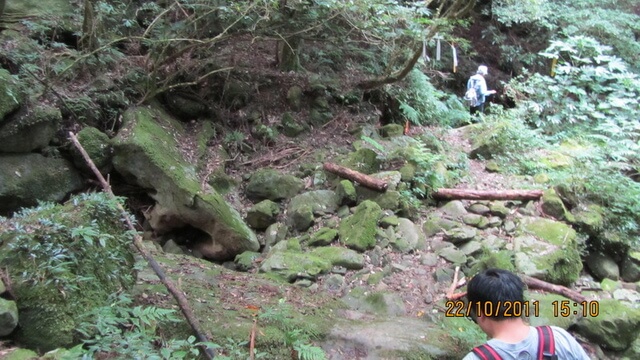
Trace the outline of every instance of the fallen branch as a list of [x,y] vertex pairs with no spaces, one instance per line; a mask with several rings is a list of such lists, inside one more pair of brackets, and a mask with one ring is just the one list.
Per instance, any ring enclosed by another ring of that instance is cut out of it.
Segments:
[[[134,245],[143,257],[149,264],[163,284],[176,300],[182,312],[195,334],[199,342],[209,342],[208,337],[203,334],[198,320],[194,317],[193,312],[185,296],[165,274],[162,268],[148,251],[142,246],[142,237],[139,235],[130,219],[129,214],[118,201],[118,207],[121,213],[125,223],[134,235]],[[72,142],[79,151],[90,168],[98,179],[103,189],[111,198],[116,198],[109,184],[104,178],[91,159],[74,134],[70,131],[69,135]],[[212,359],[216,356],[210,348],[203,347],[205,355],[208,359]]]
[[537,200],[542,196],[543,190],[489,190],[455,189],[441,188],[432,193],[433,198],[453,200],[457,199],[478,200]]
[[578,303],[586,300],[587,298],[579,292],[575,291],[563,286],[549,283],[526,275],[521,275],[520,277],[527,286],[531,289],[537,289],[561,295]]
[[387,190],[388,184],[384,181],[342,166],[336,164],[330,163],[324,163],[323,168],[327,171],[356,182],[365,187],[378,191],[383,192]]

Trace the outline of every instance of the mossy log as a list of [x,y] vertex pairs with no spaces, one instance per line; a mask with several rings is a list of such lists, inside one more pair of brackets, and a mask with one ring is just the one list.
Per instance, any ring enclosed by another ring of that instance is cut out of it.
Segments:
[[483,190],[461,189],[455,189],[441,188],[432,193],[432,197],[438,199],[459,200],[463,199],[470,200],[537,200],[542,196],[543,192],[542,190]]
[[324,163],[323,166],[324,170],[331,172],[340,176],[356,182],[365,187],[378,191],[383,192],[387,190],[388,184],[384,181],[345,167],[336,164],[330,163]]

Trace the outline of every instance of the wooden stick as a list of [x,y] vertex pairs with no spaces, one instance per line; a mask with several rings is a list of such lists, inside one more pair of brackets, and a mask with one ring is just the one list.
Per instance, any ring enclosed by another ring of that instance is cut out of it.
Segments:
[[382,192],[386,191],[388,184],[384,181],[342,166],[336,164],[330,163],[324,163],[323,166],[324,170],[336,174],[340,176],[357,182],[361,185],[374,190]]
[[[142,245],[142,237],[139,235],[130,219],[129,214],[119,202],[116,202],[126,225],[134,233],[134,245],[140,253],[149,264],[163,284],[176,300],[184,316],[196,335],[197,339],[201,342],[209,342],[208,337],[203,334],[198,320],[194,317],[193,312],[184,294],[176,288],[175,284],[166,276],[162,268],[153,257]],[[79,150],[87,164],[98,179],[103,189],[111,198],[116,198],[109,184],[104,178],[91,159],[74,134],[70,132],[70,138],[75,147]],[[216,356],[213,351],[207,347],[203,347],[205,355],[208,359],[212,359]]]
[[570,299],[576,302],[581,302],[587,300],[586,296],[585,296],[580,293],[563,286],[549,283],[526,275],[521,275],[520,277],[527,286],[532,289],[538,289],[558,294]]
[[450,299],[454,294],[458,281],[459,272],[460,268],[461,267],[457,266],[455,268],[454,276],[451,284],[446,294],[447,299]]
[[257,314],[254,314],[254,317],[252,329],[251,329],[249,349],[250,360],[254,360],[255,358],[254,350],[255,348],[255,339],[257,328]]
[[441,188],[432,193],[433,198],[440,199],[447,199],[452,200],[456,199],[479,200],[537,200],[542,196],[543,190],[492,190],[486,191],[482,190],[462,189],[455,189]]

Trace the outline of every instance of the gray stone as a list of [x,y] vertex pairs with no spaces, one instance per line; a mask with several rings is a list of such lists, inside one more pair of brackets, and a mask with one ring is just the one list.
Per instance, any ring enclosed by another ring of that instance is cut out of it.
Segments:
[[459,226],[444,232],[444,238],[445,240],[457,245],[471,240],[477,235],[477,231],[473,228],[468,226]]
[[620,266],[620,271],[622,279],[627,282],[635,282],[640,281],[640,252],[628,252],[624,258]]
[[562,200],[558,195],[553,188],[551,188],[544,191],[541,200],[542,201],[541,208],[544,213],[553,217],[559,220],[565,220],[571,222],[575,220],[574,216],[567,210]]
[[15,301],[7,300],[0,297],[0,336],[6,336],[10,334],[16,327],[18,323],[18,310]]
[[640,294],[636,291],[628,289],[616,289],[613,293],[613,298],[620,301],[624,301],[635,305],[636,309],[640,303]]
[[61,201],[71,193],[81,189],[83,185],[82,179],[71,163],[63,159],[47,158],[39,154],[31,153],[29,154],[12,154],[0,155],[0,215],[6,215],[23,207],[29,207],[37,205],[38,201],[51,202]]
[[339,292],[344,288],[345,284],[344,276],[337,274],[331,274],[327,276],[326,276],[323,281],[323,286],[326,291],[333,292]]
[[316,190],[303,193],[292,198],[287,208],[288,213],[295,212],[298,208],[306,206],[310,208],[314,215],[332,214],[337,211],[339,204],[339,199],[335,191],[329,190]]
[[364,266],[364,256],[353,250],[337,246],[327,246],[323,247],[318,247],[313,249],[308,253],[328,261],[334,266],[340,266],[350,270],[361,270]]
[[438,253],[438,255],[446,260],[455,264],[460,265],[466,263],[467,258],[465,254],[461,251],[453,247],[442,248]]
[[320,275],[326,273],[331,269],[331,262],[313,255],[291,250],[275,251],[275,246],[261,264],[259,270],[261,272],[274,274],[289,282],[292,282],[300,278],[315,279]]
[[283,174],[274,169],[266,168],[258,170],[251,175],[246,191],[247,197],[257,200],[268,199],[274,201],[291,198],[300,192],[304,187],[304,181],[292,175]]
[[431,266],[429,267],[435,266],[438,262],[438,256],[433,253],[426,253],[421,256],[421,264],[427,266]]
[[371,201],[365,201],[356,207],[354,214],[342,220],[339,229],[340,241],[350,248],[360,251],[364,251],[373,248],[377,239],[375,237],[378,220],[382,210],[377,204]]
[[395,137],[403,135],[404,129],[402,125],[398,124],[388,124],[380,128],[380,135],[384,138],[388,138]]
[[449,283],[451,282],[453,278],[454,272],[452,269],[444,268],[438,268],[435,273],[435,278],[437,282],[442,283]]
[[605,254],[597,253],[592,253],[587,257],[586,262],[587,266],[591,271],[594,276],[599,280],[604,278],[608,278],[612,280],[620,280],[620,273],[619,268],[617,264],[612,258]]
[[265,247],[264,251],[267,252],[273,246],[279,242],[285,239],[288,233],[288,228],[285,224],[281,223],[274,223],[267,228],[265,232]]
[[357,204],[357,196],[356,189],[352,182],[348,180],[341,180],[336,188],[336,194],[339,200],[339,203],[345,205],[349,205],[349,206]]
[[259,230],[263,230],[267,228],[276,221],[277,216],[280,211],[278,204],[270,200],[264,200],[256,204],[247,211],[246,220],[247,224],[253,228]]
[[380,222],[380,226],[384,228],[395,226],[398,226],[399,224],[399,219],[397,216],[393,215],[394,216],[387,216],[381,219]]
[[236,270],[246,272],[256,267],[255,261],[259,258],[261,254],[257,252],[245,251],[235,257],[234,261]]
[[349,206],[344,205],[346,206],[341,206],[338,210],[336,214],[339,218],[344,218],[350,215],[351,213]]
[[184,253],[183,249],[172,239],[168,239],[162,247],[163,251],[166,253],[176,254],[183,255]]
[[473,240],[463,244],[458,248],[467,256],[475,255],[482,252],[483,246],[481,242],[476,240]]
[[424,249],[425,247],[424,235],[422,233],[421,229],[410,220],[405,218],[399,218],[396,233],[398,238],[395,242],[394,247],[403,252],[407,252],[412,251],[418,249]]
[[507,220],[503,222],[503,227],[506,232],[509,233],[513,232],[516,228],[516,227],[515,223],[511,220]]
[[293,210],[288,211],[288,224],[293,228],[299,231],[305,231],[313,225],[315,219],[311,205],[303,204],[298,206]]
[[505,205],[505,202],[501,201],[493,201],[489,203],[490,214],[503,218],[507,217],[510,213],[510,209]]
[[455,221],[449,220],[441,217],[440,214],[430,214],[426,221],[424,222],[423,227],[423,231],[427,237],[431,237],[439,233],[444,230],[450,230],[461,224]]
[[454,200],[447,203],[443,206],[438,209],[442,214],[452,219],[463,219],[461,218],[468,213],[464,206],[462,202],[458,200]]
[[475,214],[483,215],[487,214],[491,212],[491,210],[487,205],[480,203],[475,203],[471,205],[470,205],[468,209],[471,212]]

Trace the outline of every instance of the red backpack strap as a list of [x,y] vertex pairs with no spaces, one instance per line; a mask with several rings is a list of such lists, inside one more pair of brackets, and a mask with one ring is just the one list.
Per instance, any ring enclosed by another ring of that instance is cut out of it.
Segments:
[[557,360],[558,358],[555,352],[555,344],[553,332],[550,326],[539,326],[536,327],[538,334],[539,340],[538,355],[537,360]]
[[487,344],[485,344],[474,348],[472,351],[475,354],[482,360],[502,360],[502,359],[498,353],[491,346]]

